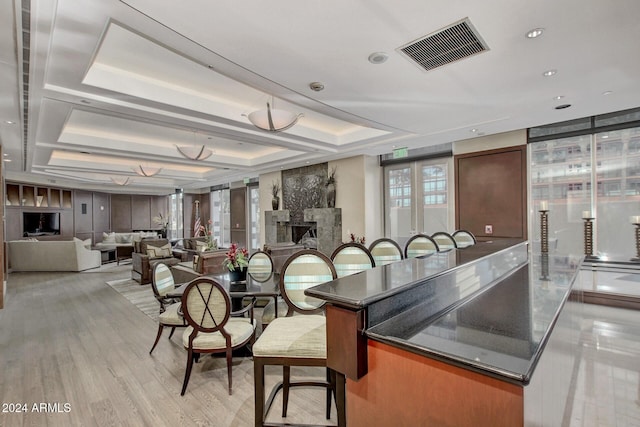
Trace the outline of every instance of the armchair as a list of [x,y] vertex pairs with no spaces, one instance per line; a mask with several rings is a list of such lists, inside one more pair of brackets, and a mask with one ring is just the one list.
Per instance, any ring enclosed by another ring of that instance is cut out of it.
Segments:
[[152,275],[152,270],[155,265],[160,262],[170,266],[178,264],[181,260],[172,256],[171,245],[167,239],[142,239],[135,247],[135,251],[132,255],[132,279],[137,281],[142,285],[150,283]]

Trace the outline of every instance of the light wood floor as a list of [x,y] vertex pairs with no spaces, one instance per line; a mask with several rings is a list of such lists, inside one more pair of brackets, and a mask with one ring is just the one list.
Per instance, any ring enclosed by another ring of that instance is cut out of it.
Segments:
[[[249,357],[234,358],[232,397],[227,394],[226,364],[223,358],[205,357],[194,366],[186,396],[180,396],[186,360],[179,330],[170,341],[166,330],[152,357],[148,353],[157,332],[157,324],[104,282],[108,280],[129,277],[131,266],[124,265],[103,272],[81,273],[15,273],[9,275],[5,309],[0,311],[0,398],[5,410],[14,409],[4,404],[27,404],[27,413],[0,413],[0,426],[205,426],[254,426],[253,362]],[[319,389],[296,389],[291,395],[287,421],[293,423],[323,423],[324,392]],[[275,368],[266,372],[268,389],[281,378],[281,371]],[[279,421],[279,401],[276,402],[268,420]],[[33,412],[34,404],[50,404],[48,413]],[[324,377],[323,370],[310,370],[298,374]]]

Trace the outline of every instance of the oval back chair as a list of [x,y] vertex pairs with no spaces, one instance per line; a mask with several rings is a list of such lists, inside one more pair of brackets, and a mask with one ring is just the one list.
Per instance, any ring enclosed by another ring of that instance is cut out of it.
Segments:
[[449,234],[445,232],[437,232],[431,235],[433,240],[437,243],[440,251],[448,250],[457,248],[457,244],[453,237]]
[[[253,318],[253,308],[255,300],[242,310],[231,313],[231,300],[227,291],[218,283],[207,277],[199,277],[190,282],[187,286],[182,297],[182,308],[184,317],[189,324],[183,335],[183,344],[188,353],[187,365],[181,395],[184,395],[188,384],[194,359],[198,358],[200,353],[226,353],[228,381],[228,394],[232,395],[232,350],[239,348],[254,340],[256,323]],[[249,317],[235,317],[242,313],[249,313]]]
[[273,272],[273,262],[270,255],[263,251],[256,251],[249,257],[247,271],[256,281],[267,281]]
[[171,331],[169,335],[169,340],[172,336],[176,327],[186,327],[187,324],[181,313],[181,304],[179,298],[171,298],[166,295],[176,288],[171,270],[165,263],[158,263],[153,268],[151,280],[151,286],[154,296],[160,305],[158,320],[159,325],[157,335],[149,354],[151,354],[157,345],[161,336],[165,326],[171,327]]
[[376,240],[369,246],[369,250],[377,266],[385,265],[403,259],[403,252],[399,245],[391,239],[387,238],[382,238],[377,240]]
[[291,315],[295,312],[303,314],[309,314],[321,312],[326,301],[304,295],[304,291],[308,288],[337,278],[337,273],[331,261],[327,256],[316,250],[308,249],[296,252],[285,261],[280,278],[280,293],[288,306],[287,316]]
[[371,253],[366,247],[358,243],[351,242],[340,245],[332,254],[331,258],[338,277],[342,277],[375,267],[375,261]]
[[429,255],[435,253],[439,251],[439,247],[437,243],[429,236],[424,234],[416,234],[409,239],[406,243],[404,253],[406,258],[414,258],[420,256]]
[[453,232],[453,237],[457,244],[457,248],[463,248],[474,245],[477,243],[475,236],[471,232],[466,230],[461,229]]

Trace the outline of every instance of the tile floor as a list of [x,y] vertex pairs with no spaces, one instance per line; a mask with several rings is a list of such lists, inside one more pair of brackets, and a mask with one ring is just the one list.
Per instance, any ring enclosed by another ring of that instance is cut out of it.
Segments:
[[[573,394],[573,404],[570,423],[571,427],[613,426],[618,427],[640,427],[640,311],[607,307],[598,305],[584,304],[581,344],[582,355]],[[640,296],[640,275],[629,271],[593,271],[589,270],[581,270],[579,288]]]

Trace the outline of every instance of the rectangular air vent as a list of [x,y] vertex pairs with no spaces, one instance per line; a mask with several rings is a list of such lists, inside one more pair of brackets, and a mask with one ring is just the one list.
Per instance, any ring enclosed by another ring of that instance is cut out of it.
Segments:
[[461,21],[444,28],[399,48],[399,50],[415,62],[422,68],[427,71],[488,50],[486,43],[482,39],[467,17]]

